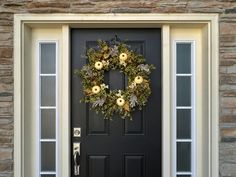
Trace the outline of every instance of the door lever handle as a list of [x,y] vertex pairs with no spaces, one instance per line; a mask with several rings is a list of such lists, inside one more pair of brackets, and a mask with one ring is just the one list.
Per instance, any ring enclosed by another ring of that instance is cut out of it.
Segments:
[[73,143],[73,150],[74,164],[74,174],[75,176],[79,176],[80,174],[80,143]]

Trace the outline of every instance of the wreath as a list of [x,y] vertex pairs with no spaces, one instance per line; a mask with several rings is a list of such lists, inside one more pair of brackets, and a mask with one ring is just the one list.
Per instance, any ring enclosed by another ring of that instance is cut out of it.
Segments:
[[[89,48],[86,53],[87,64],[82,67],[82,69],[78,69],[75,73],[81,77],[82,81],[84,96],[81,101],[86,103],[90,103],[92,109],[94,109],[97,113],[101,112],[104,116],[105,119],[112,119],[113,114],[117,113],[121,115],[122,118],[128,118],[132,121],[132,117],[131,113],[138,108],[140,111],[144,105],[145,106],[151,93],[149,76],[151,72],[151,70],[155,68],[152,64],[146,64],[144,56],[136,53],[135,51],[131,50],[130,46],[120,40],[116,37],[111,40],[107,42],[102,40],[97,40],[97,46],[93,48]],[[110,70],[119,70],[127,76],[128,83],[125,90],[109,90],[109,85],[104,84],[104,73]]]

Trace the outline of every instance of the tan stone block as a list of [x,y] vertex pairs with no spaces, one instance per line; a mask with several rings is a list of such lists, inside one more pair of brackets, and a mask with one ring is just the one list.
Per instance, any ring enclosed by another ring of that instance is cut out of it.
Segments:
[[236,128],[234,127],[232,128],[222,128],[220,129],[220,133],[221,137],[226,138],[236,138]]
[[227,73],[227,67],[220,66],[222,67],[218,68],[220,69],[220,73],[225,74]]
[[13,170],[13,162],[9,161],[5,162],[7,161],[3,162],[0,162],[0,172],[9,172]]
[[75,8],[77,7],[70,9],[71,12],[78,13],[91,13],[92,10],[93,12],[94,13],[111,13],[111,9],[109,7],[99,8]]
[[123,7],[119,8],[115,8],[111,10],[111,12],[116,13],[147,13],[151,12],[151,9],[149,8],[132,8]]
[[[13,54],[13,48],[0,48],[0,58],[12,58]],[[0,39],[1,41],[1,37]]]
[[233,66],[228,66],[227,69],[227,73],[232,74],[236,74],[236,65],[231,65]]
[[186,8],[184,7],[179,7],[171,6],[173,7],[168,7],[162,8],[164,7],[158,7],[152,10],[153,13],[179,13],[187,11],[186,10]]
[[13,31],[13,27],[9,26],[0,26],[0,33],[8,33]]
[[5,148],[1,148],[0,151],[0,160],[9,160],[13,159],[13,150],[11,149]]
[[13,59],[11,58],[1,58],[0,61],[0,69],[4,69],[9,68],[9,69],[13,67]]
[[236,122],[236,115],[229,115],[225,116],[222,116],[220,119],[220,123],[230,123],[235,124]]
[[221,13],[225,11],[225,8],[230,7],[231,3],[222,2],[212,1],[189,1],[189,2],[186,8],[188,9],[188,12],[206,12],[210,13],[211,12]]
[[0,147],[3,148],[9,148],[13,149],[14,148],[14,144],[12,143],[0,143]]
[[0,94],[5,92],[6,94],[6,92],[11,93],[13,92],[13,84],[10,84],[0,83]]
[[236,108],[236,98],[234,97],[221,97],[220,102],[221,107],[226,108]]
[[5,12],[5,14],[2,10],[0,13],[0,20],[13,21],[13,14],[8,12]]
[[[221,13],[223,14],[220,14],[220,20],[219,18],[220,22],[220,23],[225,22],[227,23],[232,22],[232,23],[236,22],[236,14],[232,13],[226,14]],[[231,1],[236,1],[234,0],[233,0]]]
[[235,31],[236,27],[236,24],[234,23],[229,23],[224,22],[220,23],[220,33],[221,35],[228,34],[226,35],[232,34],[236,34],[236,29]]
[[[13,27],[13,21],[5,20],[0,19],[0,22],[1,26],[9,26]],[[1,9],[0,8],[0,10],[1,10]]]
[[69,12],[69,10],[64,8],[50,8],[52,7],[46,8],[47,7],[43,8],[33,8],[28,10],[28,12],[33,13],[64,13]]
[[221,85],[228,84],[236,84],[236,76],[227,74],[226,75],[224,74],[225,75],[221,74],[220,77],[220,83]]
[[230,115],[228,116],[235,115],[236,115],[236,108],[220,108],[220,115],[223,116],[227,116]]
[[226,45],[222,45],[224,44],[236,42],[236,35],[234,34],[222,34],[220,37],[220,46],[224,46]]
[[0,115],[5,116],[9,116],[13,115],[13,103],[11,102],[1,102],[0,107]]
[[236,60],[228,59],[224,59],[226,60],[220,60],[220,66],[231,66],[235,64],[236,64]]
[[1,68],[0,73],[0,77],[5,76],[13,76],[13,70],[11,69],[5,69]]
[[[0,33],[0,41],[9,41],[13,39],[13,34],[11,33]],[[7,50],[11,50],[13,49],[9,49]]]
[[236,49],[236,46],[221,46],[219,49],[220,53],[235,53]]
[[220,85],[220,92],[225,91],[236,91],[236,85],[226,84],[222,85],[224,84]]
[[236,164],[232,163],[222,163],[224,164],[220,164],[220,173],[221,177],[235,177],[236,175]]
[[232,97],[236,98],[236,91],[226,91],[224,92],[223,92],[220,94],[224,97]]
[[48,7],[55,8],[68,8],[70,7],[70,3],[68,2],[52,2],[48,1],[46,2],[36,2],[28,3],[26,6],[26,8],[30,9],[33,8],[50,8]]
[[[112,8],[123,8],[121,7],[126,8],[151,8],[155,7],[155,2],[149,1],[107,1],[106,4],[107,7]],[[97,9],[98,8],[100,7],[103,8],[104,8],[104,2],[98,2],[94,3],[93,1],[92,5],[95,5]]]
[[0,84],[4,83],[7,84],[13,84],[13,76],[6,76],[4,77],[0,77]]
[[220,163],[231,163],[235,161],[236,159],[236,144],[235,142],[233,143],[220,143],[219,149],[220,151],[219,150],[220,156]]
[[[13,101],[13,94],[5,93],[0,93],[0,102],[8,102]],[[3,94],[4,94],[4,95],[3,96]]]
[[13,141],[12,137],[5,136],[1,136],[0,134],[0,143],[13,143]]
[[13,43],[13,39],[11,40],[5,41],[1,41],[0,39],[0,48],[3,47],[7,47],[5,46],[12,47]]

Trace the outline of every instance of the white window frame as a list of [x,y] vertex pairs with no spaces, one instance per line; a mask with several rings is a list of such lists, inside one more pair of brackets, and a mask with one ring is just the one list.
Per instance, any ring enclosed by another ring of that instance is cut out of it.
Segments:
[[[218,29],[218,14],[152,14],[15,14],[14,17],[14,101],[14,177],[24,177],[24,147],[28,145],[24,143],[24,104],[25,106],[24,97],[24,59],[27,55],[24,51],[24,42],[27,37],[25,31],[29,31],[34,27],[52,27],[53,25],[61,28],[63,41],[61,45],[63,46],[62,52],[64,68],[69,71],[69,62],[65,62],[69,57],[69,27],[76,27],[131,27],[139,28],[144,27],[162,27],[162,71],[162,78],[168,79],[163,84],[162,88],[163,90],[162,94],[165,99],[163,99],[162,118],[162,155],[162,165],[163,177],[171,177],[172,161],[171,151],[172,147],[171,131],[171,116],[172,112],[171,89],[171,62],[170,58],[171,54],[170,31],[171,27],[175,25],[200,25],[204,26],[205,35],[208,41],[208,58],[208,71],[207,76],[209,80],[208,85],[208,93],[209,99],[208,104],[208,117],[209,127],[208,125],[209,136],[208,169],[208,173],[207,177],[219,177],[218,162],[218,145],[218,130],[219,106],[218,102],[219,96],[219,75],[218,70],[219,64],[218,57],[219,59],[218,38],[219,34]],[[61,165],[59,176],[70,176],[70,152],[69,129],[68,132],[62,135],[65,141],[61,142],[60,153],[64,160]],[[69,102],[68,100],[69,86],[66,86],[61,94],[66,107],[62,107],[62,113],[61,117],[66,120],[69,116]],[[69,72],[66,72],[62,74],[60,73],[61,78],[69,85]],[[62,127],[66,129],[69,128],[70,122],[67,121]]]
[[[196,167],[195,160],[196,155],[195,144],[196,135],[195,130],[196,132],[195,126],[196,128],[195,117],[195,71],[196,49],[195,40],[174,40],[172,45],[173,47],[173,70],[173,80],[173,95],[175,95],[173,98],[173,118],[172,122],[173,132],[172,136],[173,138],[173,150],[172,148],[173,154],[173,177],[177,177],[177,175],[191,175],[192,177],[196,177],[196,171],[195,173]],[[177,76],[191,76],[191,106],[177,106],[177,83],[176,85]],[[176,144],[179,142],[191,142],[191,172],[177,172],[177,168],[176,170],[177,164],[177,148]],[[189,139],[178,139],[177,141],[177,116],[176,114],[177,110],[181,110],[182,109],[190,109],[191,111],[191,138]],[[177,44],[187,44],[191,44],[191,74],[187,74],[177,73],[177,48]]]
[[[38,126],[36,142],[38,150],[37,151],[37,155],[36,155],[38,160],[37,165],[37,173],[38,177],[41,177],[41,175],[55,175],[55,177],[58,177],[58,131],[59,133],[58,126],[58,121],[59,117],[58,110],[58,79],[59,81],[58,74],[58,64],[59,56],[58,52],[59,48],[58,46],[60,41],[56,40],[49,40],[45,39],[47,40],[41,40],[37,41],[36,56],[37,60],[35,68],[37,68],[37,84],[36,82],[37,95],[36,104],[38,108],[37,109],[35,117],[37,117],[37,122],[39,126]],[[41,106],[41,101],[40,103],[41,97],[41,79],[42,75],[44,77],[50,76],[54,76],[55,78],[55,106]],[[42,74],[41,71],[41,44],[55,44],[55,74],[48,74],[50,73]],[[55,111],[55,138],[53,139],[42,139],[41,136],[41,111],[45,109],[54,109]],[[55,143],[55,170],[54,172],[48,171],[41,172],[41,146],[42,142],[51,142]]]

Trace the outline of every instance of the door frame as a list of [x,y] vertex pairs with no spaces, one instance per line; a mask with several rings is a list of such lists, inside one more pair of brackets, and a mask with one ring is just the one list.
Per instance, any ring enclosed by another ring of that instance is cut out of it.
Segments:
[[[24,113],[26,104],[24,92],[25,86],[24,77],[25,58],[28,57],[25,51],[26,44],[29,39],[28,34],[31,28],[40,27],[50,28],[51,27],[57,27],[61,28],[62,34],[62,47],[63,66],[66,72],[60,74],[61,78],[68,84],[61,93],[62,97],[62,101],[65,107],[61,107],[61,116],[65,119],[69,117],[69,71],[70,66],[68,61],[70,57],[69,36],[69,27],[76,27],[97,28],[101,27],[110,28],[120,27],[127,28],[134,27],[139,28],[158,27],[162,28],[162,78],[168,78],[167,81],[162,83],[162,95],[165,99],[162,100],[162,148],[163,152],[162,161],[162,165],[163,177],[171,177],[171,133],[171,95],[171,84],[170,80],[171,76],[171,54],[170,31],[173,26],[202,26],[205,30],[205,34],[208,41],[208,71],[207,75],[208,79],[208,112],[209,124],[207,128],[209,133],[209,137],[208,155],[209,159],[207,163],[209,168],[208,177],[214,176],[219,177],[219,145],[218,140],[219,100],[219,47],[218,14],[15,14],[14,17],[14,177],[24,177],[24,149],[26,145],[24,138],[24,125],[25,127]],[[69,160],[62,163],[63,168],[59,176],[68,176],[70,173],[70,143],[69,132],[70,124],[67,120],[63,127],[68,130],[67,133],[62,135],[67,143],[61,147],[64,159]]]

